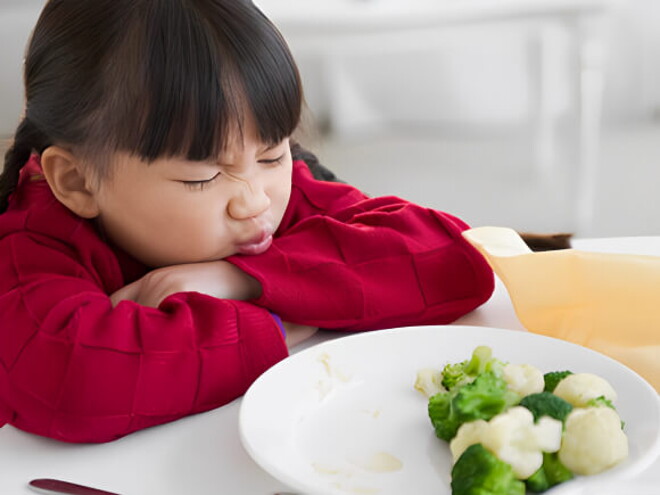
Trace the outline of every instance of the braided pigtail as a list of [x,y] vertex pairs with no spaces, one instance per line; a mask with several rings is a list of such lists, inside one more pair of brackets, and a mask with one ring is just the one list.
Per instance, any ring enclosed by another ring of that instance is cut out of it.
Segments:
[[31,122],[26,117],[18,127],[12,145],[5,154],[5,160],[3,172],[0,175],[0,213],[5,212],[8,206],[8,200],[10,196],[16,188],[18,182],[20,170],[27,161],[34,150],[41,152],[46,146],[46,140]]
[[304,161],[312,173],[312,176],[317,180],[329,182],[344,182],[336,177],[334,173],[321,164],[315,154],[304,148],[296,141],[291,140],[290,144],[292,159],[295,160],[300,160]]

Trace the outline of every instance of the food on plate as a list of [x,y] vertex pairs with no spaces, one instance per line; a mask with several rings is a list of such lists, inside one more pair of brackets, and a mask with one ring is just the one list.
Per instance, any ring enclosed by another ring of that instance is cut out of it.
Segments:
[[507,364],[503,369],[503,378],[507,383],[509,388],[522,396],[542,392],[545,384],[543,374],[535,367],[528,364]]
[[565,466],[576,474],[589,475],[601,472],[619,463],[628,456],[628,445],[627,438],[621,427],[621,421],[615,410],[609,407],[588,407],[574,409],[567,417],[564,437],[559,453],[559,459]]
[[520,405],[528,409],[533,414],[535,422],[543,416],[548,416],[563,422],[574,407],[563,399],[549,392],[545,392],[535,393],[526,396],[521,400]]
[[545,416],[535,423],[532,413],[523,406],[515,406],[502,413],[495,416],[489,421],[479,420],[463,424],[459,429],[456,436],[450,441],[450,447],[454,460],[458,459],[467,447],[474,444],[481,444],[499,459],[509,464],[518,479],[525,479],[532,475],[541,467],[543,460],[543,452],[556,452],[560,449],[562,434],[562,422]]
[[592,475],[612,467],[628,457],[628,441],[614,403],[618,395],[605,379],[590,373],[575,373],[569,370],[551,371],[544,374],[536,367],[525,363],[506,363],[494,357],[489,346],[479,346],[474,350],[470,359],[456,363],[447,363],[439,370],[427,368],[418,373],[414,386],[428,398],[428,415],[437,436],[448,443],[454,462],[452,473],[452,495],[506,495],[530,492],[540,493],[577,475]]
[[562,371],[554,371],[548,372],[544,374],[544,391],[549,392],[553,392],[559,382],[564,378],[573,372],[569,370],[564,370]]
[[419,371],[414,384],[414,388],[423,394],[427,397],[430,397],[440,392],[446,392],[445,387],[441,384],[443,375],[441,371],[429,368],[426,368]]
[[493,371],[485,371],[479,375],[472,381],[460,386],[455,386],[447,392],[440,392],[429,398],[428,407],[428,412],[437,436],[449,442],[455,435],[461,424],[479,419],[488,420],[520,401],[521,396],[509,389],[504,379]]
[[616,401],[617,394],[608,382],[599,376],[589,373],[575,373],[566,377],[558,383],[553,393],[562,398],[576,407],[584,407],[591,401],[602,397],[610,401]]
[[504,365],[501,361],[493,358],[491,348],[487,346],[479,346],[474,349],[471,359],[456,363],[448,363],[443,369],[441,373],[442,378],[441,383],[448,391],[471,382],[482,373],[491,371],[499,374]]
[[486,493],[494,495],[525,495],[525,484],[516,478],[510,465],[500,460],[480,444],[475,444],[470,446],[453,466],[451,486],[453,495],[482,495]]
[[557,453],[544,453],[542,467],[531,476],[524,481],[529,492],[539,493],[543,492],[556,485],[572,479],[574,476],[573,472],[566,467],[559,459]]

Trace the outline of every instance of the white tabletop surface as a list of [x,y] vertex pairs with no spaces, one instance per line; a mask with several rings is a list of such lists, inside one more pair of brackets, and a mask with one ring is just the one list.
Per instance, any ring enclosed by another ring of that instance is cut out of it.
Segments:
[[[60,478],[109,490],[125,495],[215,495],[220,494],[245,495],[272,495],[279,491],[286,491],[286,487],[258,467],[244,450],[239,439],[238,428],[239,399],[228,405],[216,410],[136,433],[111,443],[94,445],[66,444],[24,433],[8,425],[0,429],[0,494],[17,495],[33,493],[27,486],[29,479],[47,477]],[[525,331],[513,310],[505,288],[498,282],[495,294],[484,306],[457,321],[457,324],[497,327]],[[580,249],[643,254],[660,255],[660,236],[575,241],[574,246]],[[660,487],[660,459],[636,480],[648,487]],[[327,332],[314,338],[310,345],[333,337],[333,333]]]

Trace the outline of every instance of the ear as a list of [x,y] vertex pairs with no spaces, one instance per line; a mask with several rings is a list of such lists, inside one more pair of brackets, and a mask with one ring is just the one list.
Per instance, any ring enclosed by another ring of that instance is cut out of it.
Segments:
[[99,215],[99,210],[94,189],[89,186],[89,180],[85,172],[83,164],[80,159],[62,147],[56,146],[50,146],[41,154],[41,164],[46,179],[55,197],[63,204],[80,217],[91,219]]

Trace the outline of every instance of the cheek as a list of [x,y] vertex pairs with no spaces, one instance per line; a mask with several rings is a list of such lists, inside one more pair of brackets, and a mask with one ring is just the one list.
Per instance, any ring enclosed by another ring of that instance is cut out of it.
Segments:
[[180,194],[159,198],[158,205],[154,204],[151,215],[158,217],[153,219],[153,225],[158,225],[160,229],[165,231],[167,237],[171,237],[177,243],[189,243],[193,240],[197,243],[204,243],[224,229],[224,222],[226,206],[222,193],[214,194],[192,192],[187,190]]
[[151,266],[161,266],[202,261],[219,258],[233,253],[227,252],[222,241],[228,241],[229,237],[217,215],[207,209],[185,208],[181,210],[170,203],[159,208],[133,215],[128,222],[119,224],[115,222],[115,235],[117,244],[138,259]]
[[184,260],[188,254],[195,254],[198,249],[208,249],[208,237],[212,235],[219,215],[216,209],[193,199],[193,193],[186,191],[154,191],[147,188],[137,191],[127,185],[126,189],[106,197],[102,204],[102,212],[99,219],[109,237],[119,246],[137,258],[150,265],[167,264],[171,259]]

